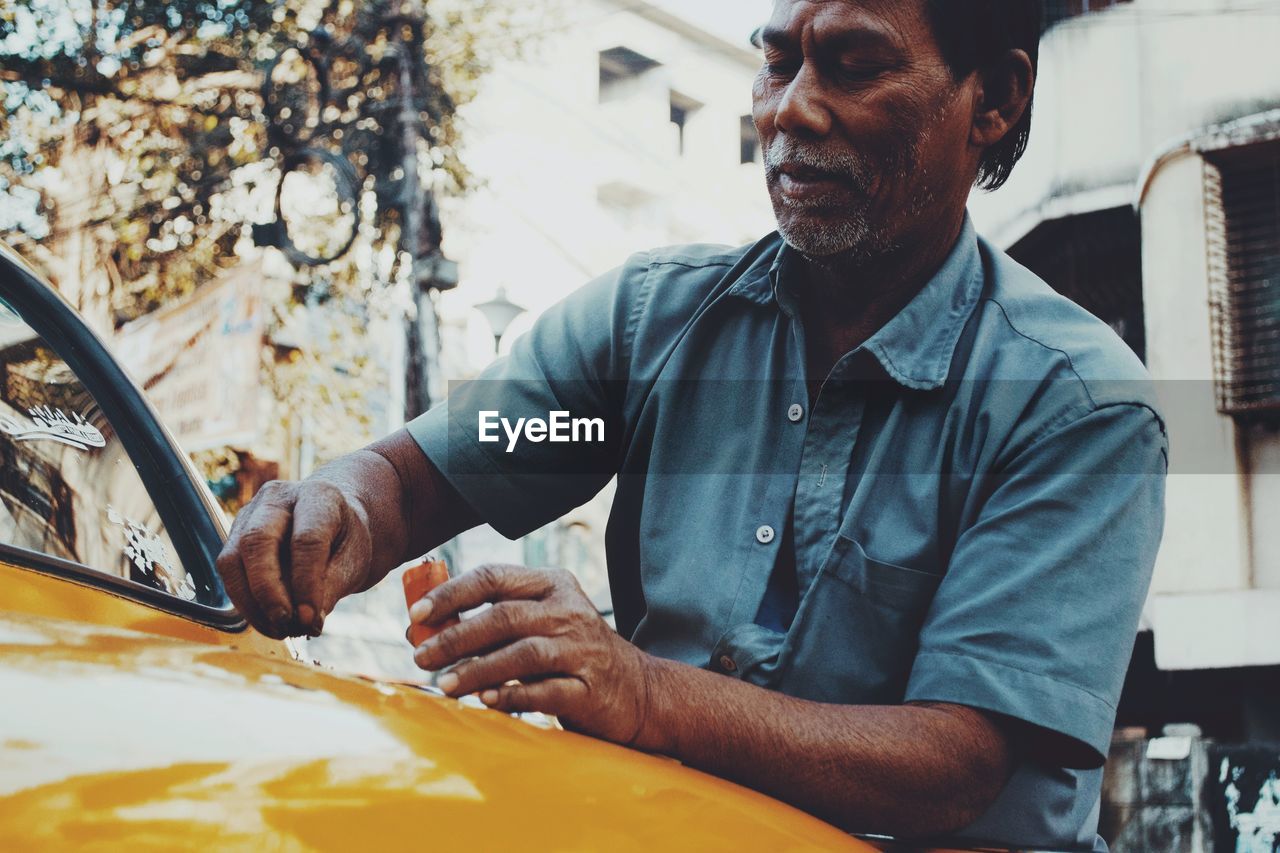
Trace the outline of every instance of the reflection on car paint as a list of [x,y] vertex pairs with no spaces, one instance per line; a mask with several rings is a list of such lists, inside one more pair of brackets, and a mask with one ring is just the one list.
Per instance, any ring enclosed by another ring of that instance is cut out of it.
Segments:
[[80,413],[73,413],[70,417],[60,410],[45,405],[27,409],[34,423],[28,426],[23,424],[16,418],[0,414],[0,430],[12,437],[16,441],[53,440],[84,451],[105,446],[105,439],[100,430],[92,425]]
[[369,683],[282,660],[280,645],[251,631],[226,633],[97,589],[0,562],[0,631],[44,634],[49,643],[0,644],[0,683],[14,700],[0,702],[0,849],[63,849],[92,843],[108,849],[171,848],[341,850],[368,848],[371,825],[386,849],[422,847],[424,825],[436,839],[473,838],[480,825],[483,849],[851,850],[872,853],[873,849],[794,809],[714,777],[598,740],[520,725],[494,711],[461,707],[399,686],[371,690]]
[[167,592],[186,600],[195,600],[196,593],[189,576],[177,568],[171,554],[159,535],[150,533],[145,526],[120,514],[112,506],[108,506],[108,520],[124,528],[126,539],[124,553],[141,573],[158,581]]

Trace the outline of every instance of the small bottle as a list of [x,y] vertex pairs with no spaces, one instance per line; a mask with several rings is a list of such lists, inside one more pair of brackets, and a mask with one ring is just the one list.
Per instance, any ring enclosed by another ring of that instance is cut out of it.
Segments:
[[[407,607],[410,607],[434,589],[449,579],[448,569],[445,561],[427,558],[421,563],[407,569],[402,577]],[[427,640],[449,627],[460,624],[456,616],[437,626],[431,627],[416,623],[411,624],[407,636],[409,641],[415,648]]]

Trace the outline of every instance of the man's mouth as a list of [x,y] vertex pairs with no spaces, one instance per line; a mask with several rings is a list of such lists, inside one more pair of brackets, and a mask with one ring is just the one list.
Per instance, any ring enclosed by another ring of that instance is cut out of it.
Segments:
[[811,167],[795,164],[784,164],[779,171],[779,188],[786,197],[798,201],[814,200],[828,196],[833,193],[850,190],[852,183],[848,175],[816,169]]

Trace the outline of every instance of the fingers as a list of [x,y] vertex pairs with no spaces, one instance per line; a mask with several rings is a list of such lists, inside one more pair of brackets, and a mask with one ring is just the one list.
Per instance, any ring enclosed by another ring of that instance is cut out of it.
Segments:
[[283,628],[292,614],[292,607],[280,558],[281,545],[288,533],[290,522],[290,513],[286,507],[266,504],[257,508],[249,521],[246,531],[240,536],[237,549],[245,571],[250,592],[258,606],[275,625]]
[[508,684],[483,690],[480,695],[481,701],[489,707],[509,713],[539,712],[563,717],[569,715],[583,704],[587,697],[587,685],[579,679],[557,677],[531,683]]
[[336,542],[342,531],[341,495],[336,488],[317,485],[301,490],[293,509],[292,532],[289,545],[291,571],[290,579],[298,624],[310,633],[319,635],[324,620],[338,597],[329,588],[333,580],[328,571]]
[[371,569],[372,551],[371,540],[366,529],[362,527],[358,528],[348,521],[343,524],[343,532],[339,537],[337,549],[330,558],[324,577],[314,601],[317,613],[313,629],[317,635],[321,632],[325,619],[340,599],[361,589],[368,577]]
[[280,543],[290,524],[287,497],[281,494],[281,489],[268,484],[263,493],[244,510],[234,524],[229,539],[215,562],[227,593],[245,618],[261,632],[274,638],[281,638],[287,635],[292,608],[280,562]]
[[447,628],[418,647],[414,654],[414,660],[420,668],[427,670],[439,670],[465,658],[504,646],[523,637],[547,633],[552,617],[545,607],[532,602],[509,601],[499,603],[479,614],[452,627]]
[[244,567],[238,552],[232,549],[225,549],[216,559],[216,566],[223,583],[224,588],[239,612],[258,631],[274,639],[284,639],[284,624],[277,624],[266,616],[258,606],[250,590]]
[[355,589],[367,577],[371,555],[369,534],[337,487],[325,482],[289,483],[274,481],[267,484],[236,521],[216,564],[228,593],[242,614],[260,631],[275,638],[304,633],[319,635],[326,617],[339,598]]
[[519,599],[540,600],[554,591],[556,581],[552,573],[519,566],[492,564],[483,566],[452,579],[435,589],[410,609],[411,620],[431,626],[437,625],[460,613],[490,602]]
[[554,641],[544,637],[530,637],[516,642],[483,657],[470,660],[461,664],[438,680],[441,690],[452,696],[460,696],[491,688],[496,688],[511,680],[518,679],[535,679],[545,676],[562,674]]

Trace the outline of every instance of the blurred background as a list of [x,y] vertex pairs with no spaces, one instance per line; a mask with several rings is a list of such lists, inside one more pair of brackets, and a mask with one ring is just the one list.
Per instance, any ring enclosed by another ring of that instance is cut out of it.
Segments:
[[[676,242],[749,243],[774,228],[751,114],[751,85],[761,61],[748,36],[768,16],[771,0],[428,0],[416,2],[181,0],[0,0],[0,236],[42,270],[127,365],[231,517],[271,478],[294,479],[401,426],[504,351],[550,305],[636,251]],[[1005,189],[971,199],[978,230],[1117,330],[1161,382],[1173,447],[1168,529],[1120,711],[1102,821],[1117,850],[1276,850],[1280,837],[1280,455],[1280,64],[1280,0],[1050,0],[1030,148]],[[609,491],[567,517],[517,542],[477,529],[440,549],[456,573],[488,560],[563,567],[575,571],[603,614],[611,613],[602,546]],[[377,589],[342,604],[307,654],[342,670],[420,680],[403,639],[404,605],[397,572]]]

